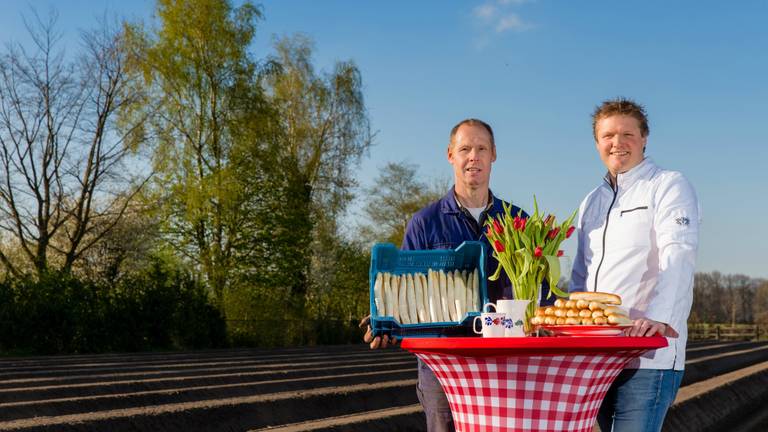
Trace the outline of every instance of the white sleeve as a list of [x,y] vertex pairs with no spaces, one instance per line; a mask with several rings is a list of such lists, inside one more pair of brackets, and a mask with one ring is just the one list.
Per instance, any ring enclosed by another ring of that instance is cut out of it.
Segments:
[[673,173],[662,185],[656,193],[655,202],[654,227],[658,249],[659,274],[650,303],[646,312],[646,317],[652,320],[668,324],[683,324],[689,313],[692,300],[692,290],[699,235],[700,215],[698,201],[692,185],[679,173]]
[[588,195],[582,202],[579,209],[579,214],[577,218],[576,230],[575,232],[577,240],[577,248],[576,255],[573,262],[572,269],[571,278],[568,289],[570,292],[579,291],[586,291],[586,285],[587,267],[584,256],[585,240],[585,234],[582,229],[582,219],[587,201],[590,195]]

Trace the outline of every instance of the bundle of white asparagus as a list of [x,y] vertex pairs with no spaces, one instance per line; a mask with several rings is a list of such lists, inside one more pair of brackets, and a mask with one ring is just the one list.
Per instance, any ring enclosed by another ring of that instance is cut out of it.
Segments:
[[391,316],[401,324],[411,324],[435,322],[457,322],[463,318],[467,312],[481,310],[479,274],[477,269],[470,272],[466,270],[445,271],[428,269],[427,274],[417,273],[396,275],[380,271],[376,276],[374,284],[374,300],[379,316]]

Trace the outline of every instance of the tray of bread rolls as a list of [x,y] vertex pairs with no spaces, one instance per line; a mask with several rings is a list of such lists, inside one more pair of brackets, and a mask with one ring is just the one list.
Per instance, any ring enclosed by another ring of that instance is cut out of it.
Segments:
[[600,292],[571,292],[568,299],[558,298],[552,306],[539,307],[536,311],[535,316],[531,318],[531,324],[536,328],[542,329],[556,336],[615,336],[623,334],[625,328],[632,327],[632,321],[628,316],[628,312],[621,307],[621,297],[615,294]]

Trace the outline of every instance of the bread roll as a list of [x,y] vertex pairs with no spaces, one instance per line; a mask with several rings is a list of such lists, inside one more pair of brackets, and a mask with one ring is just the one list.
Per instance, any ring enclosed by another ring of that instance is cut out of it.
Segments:
[[544,314],[547,316],[554,316],[555,314],[556,308],[552,307],[546,307],[544,311]]
[[579,318],[573,317],[569,317],[565,319],[565,324],[568,325],[580,325],[581,322]]
[[593,312],[592,312],[588,309],[583,309],[579,310],[579,316],[583,318],[591,318]]
[[545,308],[541,307],[538,307],[535,312],[535,316],[540,317],[542,317],[546,315],[545,312]]
[[566,317],[568,309],[560,308],[556,308],[554,313],[556,317]]
[[629,314],[623,309],[619,307],[615,306],[606,306],[604,310],[605,315],[618,314],[628,316]]
[[589,309],[593,311],[598,310],[603,310],[606,306],[605,304],[595,301],[593,301],[589,303]]
[[616,314],[612,314],[607,317],[607,319],[610,324],[617,325],[628,325],[632,324],[632,320],[630,320],[627,316],[623,315]]
[[556,317],[556,324],[559,325],[564,325],[566,321],[566,318],[562,317],[558,317],[557,319]]
[[579,317],[579,312],[577,309],[573,308],[574,309],[567,309],[566,312],[566,317]]
[[565,307],[566,300],[565,300],[561,298],[557,298],[554,303],[554,307],[561,308]]
[[576,308],[576,301],[572,300],[569,300],[565,302],[565,306],[564,307],[568,309],[572,309]]
[[577,308],[580,309],[587,309],[589,305],[589,301],[585,300],[577,300],[576,305]]
[[617,295],[609,293],[601,292],[571,292],[568,299],[574,300],[578,300],[597,301],[603,303],[608,304],[621,305],[621,298]]
[[544,324],[549,325],[556,325],[556,319],[553,315],[549,315],[544,317]]
[[594,325],[594,322],[592,318],[588,318],[586,317],[581,319],[581,324],[584,325]]
[[530,319],[530,323],[533,325],[539,325],[544,323],[544,317],[542,316],[535,316]]
[[606,325],[607,323],[607,319],[604,317],[596,317],[598,318],[593,318],[593,321],[595,325]]
[[601,310],[596,310],[591,312],[591,316],[593,319],[599,317],[604,317],[605,315],[603,311]]

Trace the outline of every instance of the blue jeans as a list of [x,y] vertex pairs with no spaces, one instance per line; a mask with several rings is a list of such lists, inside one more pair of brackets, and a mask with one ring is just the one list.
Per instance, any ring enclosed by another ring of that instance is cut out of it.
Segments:
[[418,374],[417,395],[422,406],[426,417],[427,427],[428,432],[452,432],[455,430],[451,411],[447,398],[441,385],[432,371],[426,364],[419,360],[418,363]]
[[608,391],[599,411],[597,419],[601,432],[660,432],[667,411],[676,397],[683,375],[683,371],[651,369],[625,369],[618,376]]

